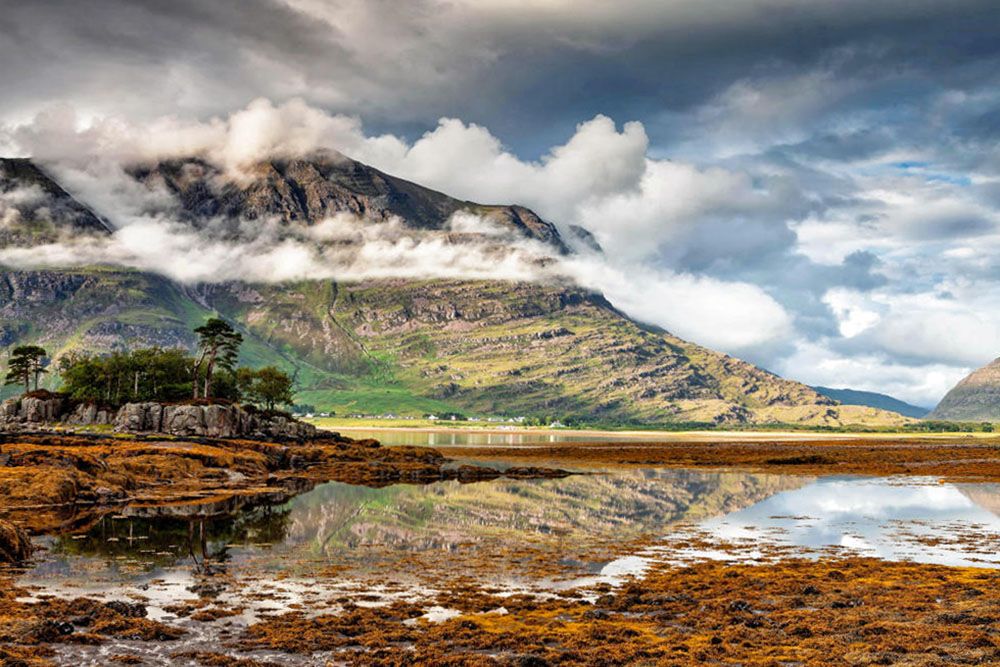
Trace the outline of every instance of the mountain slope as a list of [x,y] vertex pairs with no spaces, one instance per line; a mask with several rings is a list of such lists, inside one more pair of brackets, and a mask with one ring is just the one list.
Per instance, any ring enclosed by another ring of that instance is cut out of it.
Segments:
[[845,405],[852,405],[867,406],[890,411],[914,418],[921,418],[927,416],[929,409],[907,403],[888,395],[875,392],[862,391],[849,389],[837,389],[819,386],[812,387],[820,394],[836,400]]
[[928,419],[936,419],[962,421],[989,421],[1000,420],[1000,358],[992,362],[968,375],[949,391],[933,411],[928,415]]
[[[242,359],[251,364],[274,363],[296,374],[299,401],[340,411],[409,413],[448,411],[650,423],[693,422],[724,424],[787,422],[830,425],[854,423],[899,424],[903,417],[871,408],[841,405],[808,387],[630,320],[600,296],[570,285],[476,281],[381,280],[346,284],[319,280],[277,284],[222,283],[184,287],[162,277],[129,270],[96,267],[70,270],[0,271],[0,348],[37,341],[56,355],[78,348],[101,350],[153,344],[191,346],[191,328],[216,311],[233,321],[247,336]],[[135,176],[151,187],[166,188],[177,196],[180,213],[196,226],[233,215],[244,221],[275,217],[285,224],[315,224],[328,215],[345,210],[359,215],[358,224],[374,224],[390,215],[419,216],[405,222],[410,228],[443,231],[451,213],[461,210],[492,216],[494,223],[567,252],[557,230],[521,207],[486,206],[462,202],[350,161],[325,157],[317,161],[274,161],[260,164],[257,178],[232,180],[204,162],[190,160],[132,169]],[[65,192],[54,183],[50,189],[61,198]]]
[[92,211],[75,199],[41,169],[30,160],[18,158],[0,158],[0,246],[24,246],[56,241],[67,236],[77,236],[81,234],[106,234],[110,232],[110,227]]
[[[781,378],[745,362],[636,324],[614,309],[603,297],[571,286],[465,281],[375,281],[341,285],[308,282],[275,286],[231,284],[203,285],[197,289],[200,301],[243,323],[258,337],[281,349],[309,350],[316,365],[366,366],[386,384],[476,414],[547,415],[654,423],[684,421],[730,424],[750,422],[802,422],[834,425],[858,422],[901,423],[900,416],[869,408],[841,406],[804,385]],[[330,391],[302,391],[302,401],[320,406],[338,400]],[[339,406],[365,413],[365,404]]]

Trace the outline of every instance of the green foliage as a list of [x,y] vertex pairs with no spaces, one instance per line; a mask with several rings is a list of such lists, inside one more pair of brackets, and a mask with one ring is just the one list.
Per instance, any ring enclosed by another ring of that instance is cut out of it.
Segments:
[[256,370],[241,368],[236,372],[237,384],[241,397],[245,401],[264,406],[269,410],[274,410],[277,405],[290,405],[293,401],[292,387],[294,382],[290,376],[274,366],[269,366]]
[[181,349],[148,348],[127,352],[116,351],[108,355],[99,356],[82,353],[70,353],[60,359],[59,369],[63,384],[62,390],[75,399],[113,405],[139,401],[161,401],[178,400],[190,395],[192,383],[191,370],[194,359]]
[[[200,351],[200,355],[194,365],[194,376],[200,377],[204,363],[204,381],[202,394],[204,398],[212,398],[212,385],[216,368],[235,373],[235,368],[239,355],[239,349],[244,337],[225,321],[219,318],[210,318],[201,326],[193,330],[198,336],[198,347]],[[193,397],[198,398],[198,387],[196,382],[193,386]]]
[[39,376],[46,372],[47,358],[47,353],[44,348],[34,345],[17,346],[11,353],[8,364],[8,371],[5,377],[5,384],[23,384],[26,393],[30,388],[30,381],[34,379],[34,389],[38,389]]

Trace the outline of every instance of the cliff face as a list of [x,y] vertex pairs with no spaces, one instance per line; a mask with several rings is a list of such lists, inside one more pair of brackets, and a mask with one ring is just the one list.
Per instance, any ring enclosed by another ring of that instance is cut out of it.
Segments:
[[[45,346],[54,357],[75,349],[102,350],[153,345],[191,347],[192,329],[214,313],[221,313],[244,332],[243,362],[255,365],[274,364],[294,374],[299,390],[297,401],[340,412],[415,414],[446,411],[470,413],[627,420],[646,422],[691,421],[732,424],[774,421],[820,424],[899,423],[903,417],[875,409],[840,405],[801,384],[630,320],[600,296],[568,284],[532,284],[492,281],[373,281],[348,284],[320,281],[264,285],[240,283],[182,286],[156,275],[106,267],[51,271],[0,270],[0,349],[31,341]],[[476,212],[517,235],[550,244],[559,252],[569,251],[555,228],[520,206],[485,206],[457,200],[334,154],[311,160],[273,161],[256,165],[253,178],[233,180],[203,161],[192,159],[133,168],[133,176],[150,187],[165,189],[176,196],[179,216],[195,226],[227,216],[244,222],[276,217],[284,225],[313,225],[332,213],[349,211],[372,223],[400,215],[410,228],[446,232],[447,220],[457,211]],[[45,188],[59,197],[69,197],[54,182]],[[95,217],[83,227],[96,234],[99,220]],[[66,205],[84,215],[85,205]]]
[[966,377],[948,392],[938,405],[926,418],[930,419],[940,419],[966,421],[993,421],[1000,420],[1000,358],[966,376]]

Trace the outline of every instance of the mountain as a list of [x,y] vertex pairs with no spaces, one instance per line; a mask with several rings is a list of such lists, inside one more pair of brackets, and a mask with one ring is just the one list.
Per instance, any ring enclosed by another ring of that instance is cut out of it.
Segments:
[[110,233],[111,228],[91,210],[76,200],[32,161],[18,158],[0,158],[0,246],[29,245],[56,241],[67,236],[78,236],[82,234],[94,234],[101,235]]
[[[804,385],[629,319],[599,295],[565,283],[435,280],[386,280],[343,283],[323,279],[279,284],[217,283],[185,286],[160,276],[112,266],[55,270],[0,270],[0,348],[35,341],[57,356],[74,349],[103,350],[144,345],[192,346],[191,329],[213,313],[221,313],[245,333],[244,363],[280,365],[296,375],[299,402],[339,412],[414,414],[457,411],[475,415],[498,414],[650,423],[693,422],[728,424],[775,422],[834,425],[853,423],[899,424],[901,416],[867,407],[844,406]],[[415,232],[444,235],[459,245],[464,237],[448,229],[449,216],[461,211],[477,214],[515,235],[549,245],[557,253],[571,252],[587,235],[576,231],[574,243],[566,243],[556,228],[523,207],[479,204],[458,200],[333,154],[310,160],[265,161],[253,167],[251,177],[232,178],[204,161],[194,159],[134,167],[129,170],[138,183],[172,193],[177,202],[176,217],[207,228],[222,219],[242,219],[233,233],[244,233],[263,217],[288,227],[310,226],[340,211],[355,213],[360,226],[398,216]],[[69,195],[54,182],[37,186],[60,200]],[[90,211],[70,197],[67,210]],[[79,232],[101,233],[92,223]]]
[[928,415],[928,419],[935,419],[961,421],[993,421],[1000,420],[1000,359],[996,359],[982,368],[976,370],[967,376],[948,392],[934,410]]
[[267,160],[254,164],[239,178],[233,178],[201,159],[174,160],[130,168],[131,175],[148,186],[162,188],[175,195],[185,217],[194,222],[218,217],[254,220],[276,215],[283,223],[310,225],[339,213],[350,213],[370,221],[383,222],[395,216],[409,227],[424,230],[442,230],[455,213],[462,211],[478,215],[501,228],[547,243],[564,253],[569,250],[556,228],[525,207],[486,205],[460,200],[390,175],[334,152],[329,151],[300,159]]
[[848,389],[837,389],[819,386],[812,387],[819,393],[835,400],[845,405],[852,405],[867,406],[898,413],[906,416],[918,419],[927,416],[931,409],[910,404],[885,394]]

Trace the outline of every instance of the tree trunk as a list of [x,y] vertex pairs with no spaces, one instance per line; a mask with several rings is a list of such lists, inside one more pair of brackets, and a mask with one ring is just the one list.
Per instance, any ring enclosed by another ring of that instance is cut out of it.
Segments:
[[214,370],[214,366],[216,358],[216,350],[213,348],[208,357],[208,363],[206,369],[206,375],[204,385],[203,397],[206,399],[211,399],[211,389],[212,377]]
[[192,398],[197,401],[198,398],[199,372],[206,353],[203,351],[195,363],[192,368],[192,385],[193,391]]

